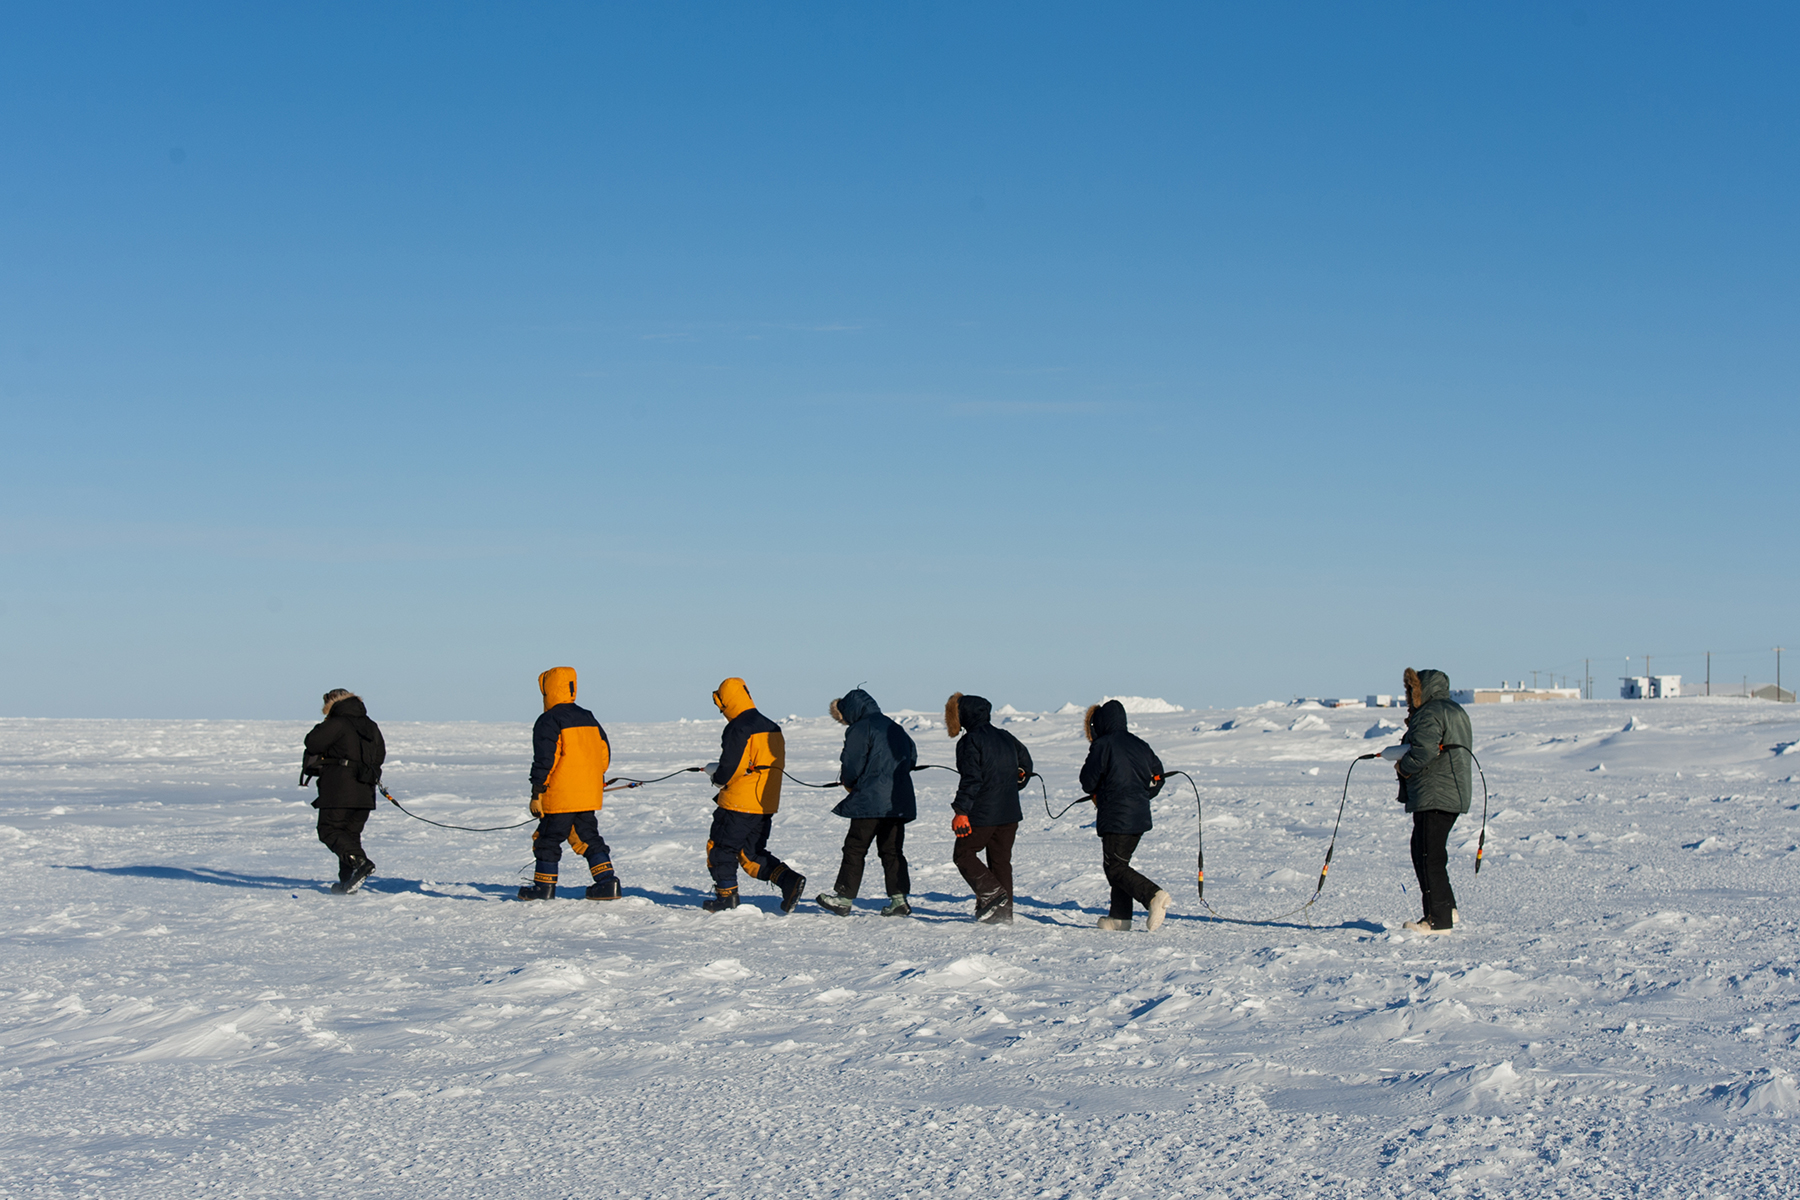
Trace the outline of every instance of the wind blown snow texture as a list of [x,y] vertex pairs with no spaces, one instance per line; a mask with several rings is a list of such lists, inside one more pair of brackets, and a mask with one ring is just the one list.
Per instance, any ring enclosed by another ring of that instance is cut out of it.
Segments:
[[[360,897],[336,898],[294,770],[304,723],[0,720],[0,856],[10,888],[0,1000],[0,1196],[1225,1196],[1653,1196],[1794,1194],[1800,1062],[1793,885],[1800,833],[1795,710],[1740,700],[1497,705],[1473,710],[1478,749],[1494,793],[1487,868],[1472,879],[1473,817],[1451,839],[1464,926],[1453,938],[1417,939],[1397,927],[1418,910],[1391,772],[1359,767],[1334,867],[1313,924],[1243,925],[1208,918],[1193,899],[1194,804],[1184,785],[1165,791],[1139,863],[1178,897],[1165,931],[1107,935],[1092,928],[1106,895],[1092,826],[1029,815],[1019,836],[1019,923],[975,927],[945,829],[951,775],[920,773],[922,819],[911,832],[919,917],[881,920],[869,895],[847,921],[808,906],[784,919],[770,890],[746,880],[750,906],[716,918],[700,913],[711,790],[687,777],[613,798],[601,817],[629,897],[618,903],[507,903],[529,861],[528,830],[479,836],[436,830],[383,808],[366,838],[381,871]],[[1316,880],[1346,762],[1382,742],[1367,712],[1260,709],[1133,718],[1169,765],[1192,768],[1207,798],[1208,897],[1229,917],[1290,909]],[[403,800],[438,820],[492,825],[522,816],[529,726],[389,724],[389,783]],[[826,887],[844,830],[828,793],[789,787],[772,845]],[[644,777],[709,759],[717,724],[614,725],[616,770]],[[1084,743],[1078,714],[1012,717],[1061,802],[1072,798]],[[829,780],[842,730],[825,717],[788,723],[792,771]],[[912,715],[925,761],[952,761],[940,722]]]

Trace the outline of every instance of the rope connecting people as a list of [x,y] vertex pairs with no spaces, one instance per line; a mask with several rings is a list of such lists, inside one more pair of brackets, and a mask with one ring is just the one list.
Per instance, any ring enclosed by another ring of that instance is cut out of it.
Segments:
[[787,771],[782,727],[757,713],[741,680],[729,679],[713,695],[728,718],[719,760],[650,777],[606,776],[611,742],[590,712],[575,705],[575,671],[557,667],[539,677],[545,708],[534,731],[532,816],[513,823],[478,827],[437,820],[406,807],[380,779],[386,745],[356,696],[342,689],[326,694],[325,721],[310,733],[301,782],[319,779],[320,838],[340,856],[339,892],[354,892],[375,870],[356,840],[376,792],[411,820],[469,834],[506,832],[534,824],[535,867],[520,899],[548,899],[555,895],[558,859],[564,842],[589,861],[588,899],[614,900],[624,893],[596,820],[605,795],[702,773],[715,788],[718,809],[707,851],[716,886],[705,907],[714,912],[737,906],[737,868],[780,889],[782,912],[795,910],[806,878],[766,850],[783,779],[809,789],[846,793],[834,811],[852,820],[837,884],[817,898],[821,909],[849,916],[869,847],[879,847],[889,896],[882,915],[911,915],[910,879],[903,849],[904,827],[917,816],[910,775],[936,769],[958,776],[952,823],[956,864],[975,891],[977,921],[1010,922],[1013,899],[1011,852],[1019,824],[1018,793],[1036,779],[1047,820],[1060,821],[1078,806],[1092,803],[1112,900],[1101,929],[1130,929],[1134,905],[1148,908],[1150,931],[1162,925],[1173,898],[1129,864],[1140,838],[1152,828],[1150,802],[1173,776],[1186,779],[1195,801],[1197,900],[1213,921],[1262,927],[1306,916],[1322,900],[1348,807],[1350,783],[1359,764],[1380,759],[1393,763],[1400,783],[1399,799],[1414,816],[1413,856],[1425,912],[1405,927],[1419,933],[1449,932],[1459,917],[1444,865],[1449,827],[1472,807],[1469,766],[1479,775],[1483,798],[1473,873],[1483,865],[1490,798],[1485,772],[1471,748],[1467,715],[1449,699],[1447,678],[1439,671],[1405,672],[1410,714],[1401,744],[1356,756],[1348,765],[1318,879],[1304,902],[1268,917],[1246,918],[1221,912],[1206,895],[1205,800],[1198,780],[1186,770],[1168,769],[1127,726],[1127,714],[1116,700],[1091,707],[1082,721],[1090,742],[1078,797],[1053,810],[1047,781],[1017,738],[993,725],[987,700],[956,692],[946,706],[946,729],[957,742],[957,766],[918,762],[912,739],[859,688],[830,704],[831,714],[848,727],[838,780],[812,783]]

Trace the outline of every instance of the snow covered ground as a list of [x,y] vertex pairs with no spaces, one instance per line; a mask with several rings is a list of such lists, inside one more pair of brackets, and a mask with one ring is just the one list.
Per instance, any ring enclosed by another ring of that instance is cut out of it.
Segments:
[[[1764,702],[1697,700],[1486,706],[1471,710],[1493,800],[1487,866],[1471,877],[1476,819],[1458,824],[1452,869],[1465,925],[1451,938],[1415,938],[1398,927],[1418,909],[1391,772],[1358,767],[1333,872],[1312,918],[1267,926],[1214,920],[1194,900],[1194,797],[1176,779],[1138,863],[1177,895],[1175,915],[1159,934],[1096,931],[1106,894],[1091,826],[1027,815],[1018,844],[1019,922],[980,928],[948,856],[949,773],[921,772],[923,820],[910,835],[919,916],[880,919],[876,862],[855,916],[778,912],[772,891],[746,880],[751,906],[714,918],[700,912],[711,791],[692,775],[616,797],[601,816],[629,895],[622,903],[513,903],[530,833],[447,833],[383,808],[366,837],[381,872],[359,897],[336,898],[295,770],[304,722],[0,720],[0,854],[11,903],[2,906],[0,1196],[1230,1196],[1775,1196],[1800,1188],[1800,1023],[1794,883],[1800,860],[1800,712]],[[1134,716],[1169,765],[1191,768],[1206,797],[1209,898],[1226,917],[1255,918],[1297,905],[1314,886],[1348,760],[1387,743],[1379,711],[1276,708]],[[497,824],[522,815],[528,726],[388,723],[388,784],[417,812],[454,823]],[[829,794],[788,787],[772,847],[827,887],[843,831]],[[612,726],[617,770],[646,777],[713,757],[717,723]],[[1078,713],[1012,718],[1061,801],[1073,798],[1083,743]],[[842,730],[822,716],[788,723],[791,771],[828,780]],[[940,722],[913,717],[925,761],[954,761]]]

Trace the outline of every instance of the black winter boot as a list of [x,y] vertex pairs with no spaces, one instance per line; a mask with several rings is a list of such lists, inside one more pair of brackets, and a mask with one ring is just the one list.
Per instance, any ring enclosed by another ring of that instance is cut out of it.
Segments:
[[335,894],[352,894],[358,891],[362,885],[375,871],[375,864],[365,858],[353,858],[344,861],[340,868],[340,880],[329,889]]
[[789,867],[785,872],[780,882],[781,900],[780,906],[783,913],[791,914],[799,903],[807,878]]
[[516,897],[521,900],[550,900],[555,898],[556,892],[556,885],[555,876],[550,876],[547,880],[540,876],[532,884],[520,887]]
[[739,904],[739,895],[736,887],[715,889],[715,896],[702,902],[702,907],[706,912],[715,913],[736,908]]
[[609,873],[598,878],[585,890],[585,898],[591,900],[615,900],[622,897],[622,886],[616,874]]
[[983,923],[1011,923],[1011,896],[1003,887],[988,895],[977,897],[976,921]]

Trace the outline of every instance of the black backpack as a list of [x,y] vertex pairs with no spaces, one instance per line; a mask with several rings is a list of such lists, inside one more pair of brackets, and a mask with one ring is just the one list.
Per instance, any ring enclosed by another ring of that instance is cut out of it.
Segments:
[[334,758],[311,752],[304,752],[299,786],[306,786],[310,779],[319,775],[325,766],[342,766],[352,769],[354,778],[359,783],[371,787],[380,785],[382,768],[385,758],[385,743],[377,731],[375,737],[370,737],[354,723],[352,727],[358,738],[357,758]]
[[385,743],[378,735],[374,738],[367,737],[358,727],[358,760],[351,764],[354,776],[358,783],[370,786],[380,785],[382,766],[385,760]]

